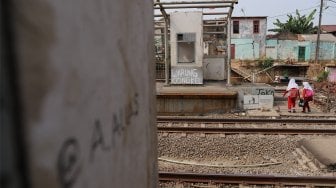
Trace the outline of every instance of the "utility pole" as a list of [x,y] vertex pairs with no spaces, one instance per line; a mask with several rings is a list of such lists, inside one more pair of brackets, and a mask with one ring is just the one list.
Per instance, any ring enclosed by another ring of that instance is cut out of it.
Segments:
[[227,33],[227,57],[226,55],[227,61],[227,86],[231,86],[231,15],[229,14],[227,18],[227,30],[226,35]]
[[323,4],[323,0],[321,0],[320,7],[319,18],[319,22],[317,34],[316,50],[315,57],[315,64],[317,64],[319,60],[319,50],[320,42],[320,38],[321,28],[320,30],[322,17]]

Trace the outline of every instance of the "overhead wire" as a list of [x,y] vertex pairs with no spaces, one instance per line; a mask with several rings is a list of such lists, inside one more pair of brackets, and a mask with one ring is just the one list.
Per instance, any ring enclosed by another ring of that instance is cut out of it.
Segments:
[[325,0],[331,2],[336,3],[336,1],[332,0]]
[[[270,18],[274,18],[289,15],[287,14],[291,14],[296,13],[296,11],[294,12],[290,12],[279,15],[267,17]],[[309,8],[297,10],[300,12],[301,11],[311,10],[311,9],[319,7],[321,5],[317,5]]]

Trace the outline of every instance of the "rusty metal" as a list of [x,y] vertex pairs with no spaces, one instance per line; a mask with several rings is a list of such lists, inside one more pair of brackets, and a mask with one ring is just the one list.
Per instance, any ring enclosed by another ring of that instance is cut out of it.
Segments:
[[157,95],[157,114],[161,116],[174,115],[182,115],[186,116],[207,114],[212,113],[223,113],[230,112],[231,109],[235,108],[236,104],[236,94],[227,95],[223,94],[215,95],[198,95],[180,94],[176,93],[176,95],[166,94],[161,95]]
[[[181,6],[165,6],[162,8],[167,9],[180,9],[195,8],[232,8],[232,5],[205,5],[193,6],[185,5],[187,6],[183,5],[179,5]],[[160,9],[160,7],[154,7],[154,9]]]
[[227,20],[224,18],[220,18],[222,19],[210,19],[204,20],[204,23],[227,23]]
[[218,118],[198,117],[187,117],[189,118],[174,116],[176,117],[162,116],[158,116],[157,118],[157,122],[186,122],[190,123],[195,122],[201,123],[199,122],[206,123],[287,123],[296,124],[301,123],[299,124],[307,123],[312,124],[310,123],[327,124],[335,124],[336,126],[336,119],[292,119],[288,118],[284,119],[283,118],[279,119],[256,118],[245,118],[241,119],[235,118]]
[[278,184],[287,185],[309,185],[307,184],[321,185],[336,186],[336,177],[327,177],[305,176],[283,176],[261,175],[236,175],[214,174],[209,174],[187,173],[165,172],[159,172],[159,181],[180,181],[187,182],[208,183],[210,182],[215,183],[219,183],[252,184],[261,184],[280,185]]
[[[219,25],[211,24],[203,24],[203,27],[217,27],[226,26],[226,24],[217,24]],[[222,31],[221,33],[223,33]],[[203,31],[203,33],[204,33],[204,32]]]
[[159,132],[174,132],[195,133],[199,133],[197,132],[206,133],[215,133],[236,134],[287,134],[296,135],[299,134],[314,134],[335,135],[336,133],[336,129],[311,129],[283,128],[225,128],[203,127],[165,127],[159,126],[158,129]]
[[[228,13],[226,12],[203,12],[202,14],[207,16],[210,15],[228,15]],[[154,17],[165,17],[161,14],[155,14]],[[167,15],[168,17],[170,16],[168,15]]]
[[157,96],[158,100],[159,98],[168,99],[172,98],[185,99],[236,99],[237,95],[237,93],[235,92],[230,92],[226,93],[166,93],[162,94],[158,93]]
[[173,1],[167,2],[156,2],[155,1],[154,6],[157,5],[162,4],[160,5],[165,5],[182,4],[211,4],[228,3],[238,3],[238,1],[236,0],[223,0],[219,1],[179,1],[171,2]]
[[223,34],[223,32],[203,32],[203,34]]
[[226,12],[203,12],[203,15],[228,15],[228,13]]

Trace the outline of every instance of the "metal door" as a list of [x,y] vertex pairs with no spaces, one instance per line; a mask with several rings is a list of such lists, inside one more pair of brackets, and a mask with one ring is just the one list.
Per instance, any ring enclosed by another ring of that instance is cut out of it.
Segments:
[[298,59],[298,61],[305,61],[305,51],[306,47],[302,46],[299,46]]
[[231,59],[235,59],[235,44],[231,44]]

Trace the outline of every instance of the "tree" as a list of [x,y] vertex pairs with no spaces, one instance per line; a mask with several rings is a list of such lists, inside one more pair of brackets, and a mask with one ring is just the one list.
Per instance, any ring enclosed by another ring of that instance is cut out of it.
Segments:
[[311,34],[316,32],[317,30],[317,28],[313,26],[313,22],[314,16],[316,12],[316,9],[314,9],[306,18],[306,15],[300,15],[299,11],[297,9],[296,12],[296,16],[294,16],[291,14],[289,14],[287,15],[288,19],[287,21],[283,23],[278,19],[275,20],[277,21],[273,23],[274,25],[278,27],[278,28],[268,30],[271,31],[280,33],[284,33],[303,34]]

